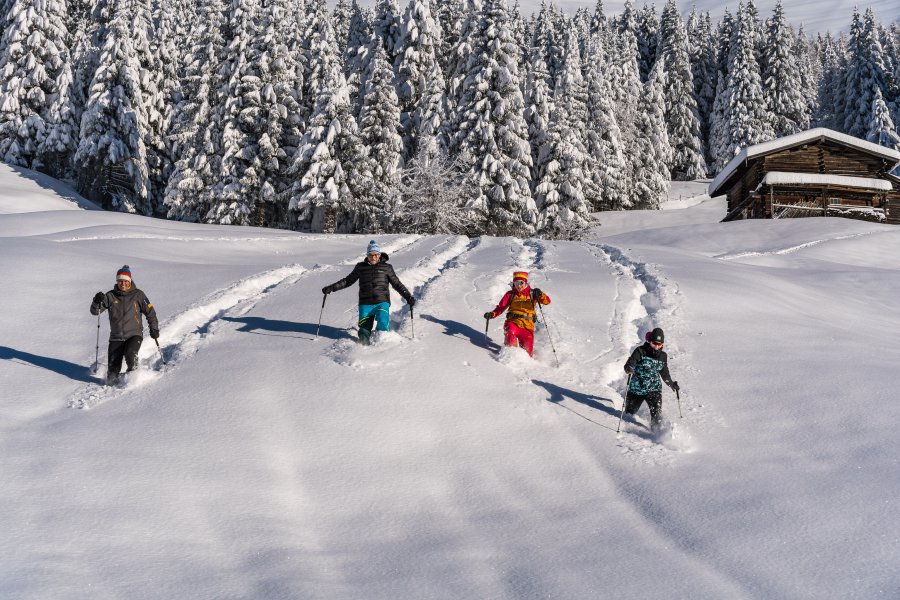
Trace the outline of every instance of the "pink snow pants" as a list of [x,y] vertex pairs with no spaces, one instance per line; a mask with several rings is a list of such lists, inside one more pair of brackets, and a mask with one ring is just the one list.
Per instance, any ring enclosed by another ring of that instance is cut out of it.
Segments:
[[524,349],[528,352],[529,356],[533,355],[534,332],[520,327],[511,322],[504,323],[505,337],[505,346],[519,347]]

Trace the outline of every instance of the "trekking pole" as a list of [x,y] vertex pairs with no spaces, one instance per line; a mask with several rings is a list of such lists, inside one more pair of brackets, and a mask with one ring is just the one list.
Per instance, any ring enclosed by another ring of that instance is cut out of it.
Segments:
[[620,431],[620,427],[627,403],[627,398],[630,385],[630,381],[633,374],[629,373],[626,385],[625,393],[623,397],[623,406],[618,423],[616,431],[617,433]]
[[162,362],[164,366],[168,366],[166,361],[163,353],[159,344],[158,339],[154,339],[160,354]]
[[322,315],[324,310],[325,303],[327,298],[327,294],[323,294],[323,298],[322,305],[320,312],[319,320],[317,325],[316,334],[316,339],[318,339],[320,326],[321,326]]
[[485,321],[486,321],[485,332],[484,337],[485,335],[485,347],[488,348],[489,346],[489,340],[488,331],[489,327],[490,319],[486,318]]
[[412,338],[415,339],[414,322],[414,312],[413,306],[410,306],[410,314],[411,322],[412,334]]
[[556,362],[557,367],[561,366],[560,365],[558,356],[553,343],[548,324],[544,315],[542,305],[538,302],[538,306],[540,310],[542,319],[544,325],[547,330],[548,338],[550,342],[554,355]]
[[93,370],[93,373],[96,374],[99,368],[99,348],[100,330],[101,326],[100,321],[100,316],[98,313],[96,346],[95,363]]
[[676,388],[676,396],[678,404],[679,412],[679,418],[683,418],[680,400],[680,390]]

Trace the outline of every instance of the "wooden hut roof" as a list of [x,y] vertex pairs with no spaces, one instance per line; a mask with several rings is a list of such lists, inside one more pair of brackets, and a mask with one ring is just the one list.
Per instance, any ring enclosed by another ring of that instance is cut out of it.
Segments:
[[900,161],[900,152],[845,134],[825,128],[816,128],[744,148],[734,157],[709,185],[708,192],[711,197],[717,195],[742,164],[753,158],[770,154],[793,147],[815,142],[820,142],[827,139],[840,144],[854,148],[862,152],[880,157],[892,161],[895,167]]

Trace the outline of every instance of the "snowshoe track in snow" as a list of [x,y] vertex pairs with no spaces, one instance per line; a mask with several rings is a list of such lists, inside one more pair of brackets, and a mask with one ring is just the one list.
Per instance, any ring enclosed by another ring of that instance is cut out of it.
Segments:
[[[161,329],[160,346],[167,365],[162,364],[160,353],[152,339],[146,337],[139,354],[139,369],[123,376],[124,383],[114,387],[107,387],[101,383],[90,384],[76,391],[67,401],[69,407],[82,409],[91,408],[123,394],[136,385],[144,385],[155,380],[165,372],[172,371],[196,352],[225,316],[245,314],[263,297],[277,288],[295,283],[311,270],[299,265],[289,265],[261,273],[241,280],[223,289],[212,293],[162,324]],[[321,266],[311,271],[325,270]]]

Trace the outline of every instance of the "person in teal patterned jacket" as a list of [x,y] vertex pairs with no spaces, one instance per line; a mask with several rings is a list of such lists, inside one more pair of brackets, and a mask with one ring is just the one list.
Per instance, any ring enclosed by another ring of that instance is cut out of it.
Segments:
[[660,328],[655,328],[645,336],[645,343],[634,350],[623,367],[630,378],[625,400],[625,412],[631,415],[635,414],[646,400],[651,414],[651,430],[655,432],[659,430],[661,423],[662,402],[661,383],[664,382],[676,392],[680,389],[677,381],[673,381],[669,372],[666,353],[662,349],[664,342],[664,331]]

